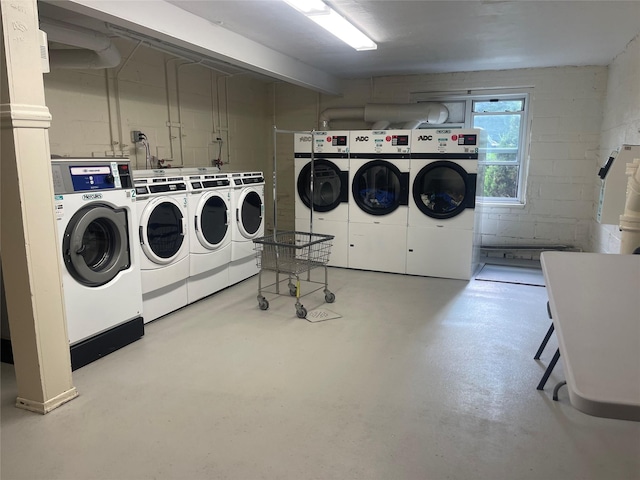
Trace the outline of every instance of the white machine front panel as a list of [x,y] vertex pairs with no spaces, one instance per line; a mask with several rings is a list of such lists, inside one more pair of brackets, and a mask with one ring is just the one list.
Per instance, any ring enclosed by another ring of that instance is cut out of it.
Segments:
[[[142,315],[142,300],[139,252],[134,248],[136,227],[135,196],[132,190],[114,190],[107,192],[101,192],[101,198],[80,193],[74,194],[56,195],[54,199],[57,223],[58,245],[58,255],[61,262],[62,280],[69,341],[74,344],[134,318]],[[95,287],[85,286],[72,277],[64,263],[62,248],[64,234],[70,220],[77,211],[97,202],[106,204],[116,208],[126,209],[127,220],[130,267],[121,271],[108,283]]]
[[[314,217],[313,224],[313,233],[333,235],[335,237],[333,241],[329,258],[328,265],[338,267],[348,267],[348,230],[349,226],[347,222],[338,222],[327,220],[321,220]],[[295,227],[296,231],[306,232],[310,232],[310,223],[309,218],[296,218],[295,223]]]
[[349,268],[396,273],[406,273],[406,250],[407,230],[406,226],[382,224],[378,225],[369,224],[349,223],[349,239],[348,262]]
[[189,194],[189,220],[190,252],[206,254],[220,249],[231,242],[231,222],[233,221],[229,198],[230,194],[228,190],[216,191],[205,191],[200,194]]
[[601,186],[597,214],[597,221],[602,224],[611,224],[618,225],[620,222],[620,215],[624,214],[626,198],[627,185],[629,177],[626,173],[626,165],[633,162],[635,158],[640,158],[640,145],[622,145],[617,153],[611,156],[603,168],[604,179],[601,179]]
[[[306,164],[310,164],[310,159],[304,158],[296,158],[294,167],[295,177],[294,175],[295,183],[295,218],[309,218],[310,214],[310,210],[305,204],[301,198],[299,193],[297,184],[300,173]],[[342,202],[332,210],[325,212],[314,211],[314,219],[317,218],[334,221],[348,221],[348,202]],[[348,171],[349,167],[349,159],[331,159],[330,161],[336,165],[341,171]],[[346,188],[351,188],[348,184]]]
[[232,241],[239,242],[247,241],[252,242],[253,239],[264,235],[264,184],[255,186],[234,190],[232,203],[233,213],[233,218]]
[[187,199],[185,194],[178,195],[165,195],[156,197],[138,202],[139,214],[139,227],[135,230],[139,231],[143,257],[141,266],[142,270],[158,268],[175,263],[186,257],[189,252]]
[[298,133],[294,134],[294,153],[299,154],[311,154],[313,144],[314,157],[322,156],[322,154],[347,154],[349,151],[349,131],[317,131],[312,133]]
[[479,153],[479,149],[483,139],[483,130],[479,129],[419,129],[413,131],[411,142],[411,152],[414,154],[427,153],[450,154],[470,154]]
[[355,130],[350,132],[350,152],[358,154],[409,154],[411,151],[411,140],[412,130]]
[[[350,159],[350,171],[349,176],[350,180],[348,212],[349,222],[376,224],[407,225],[408,215],[408,205],[399,205],[393,212],[383,215],[374,215],[366,212],[359,207],[354,198],[353,193],[353,188],[354,176],[360,167],[372,161],[369,159]],[[401,172],[409,172],[410,159],[389,159],[385,161],[397,167]]]
[[407,238],[406,273],[415,275],[467,280],[471,278],[473,267],[473,232],[469,230],[464,230],[452,228],[408,227]]
[[[444,226],[454,228],[459,228],[473,230],[476,213],[473,208],[467,208],[461,213],[452,218],[442,219],[432,218],[421,211],[416,204],[413,194],[415,180],[423,168],[437,160],[417,159],[410,160],[410,187],[408,221],[408,225],[413,226]],[[477,160],[448,160],[446,161],[460,165],[468,173],[477,173]]]

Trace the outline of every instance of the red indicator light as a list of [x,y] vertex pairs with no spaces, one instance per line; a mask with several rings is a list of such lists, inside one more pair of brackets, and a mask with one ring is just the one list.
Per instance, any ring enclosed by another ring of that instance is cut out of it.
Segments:
[[458,136],[456,135],[452,135],[451,138],[453,141],[457,140]]
[[329,137],[329,135],[326,139],[327,142],[332,142],[332,137]]
[[123,165],[121,166],[122,170],[128,170],[128,165]]
[[387,142],[392,140],[392,137],[390,136],[386,136],[386,140]]

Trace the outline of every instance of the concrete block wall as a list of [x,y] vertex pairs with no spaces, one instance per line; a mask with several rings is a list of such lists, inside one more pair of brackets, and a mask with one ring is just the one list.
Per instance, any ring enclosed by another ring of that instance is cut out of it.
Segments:
[[[619,148],[623,143],[640,145],[640,37],[636,37],[627,45],[626,49],[615,58],[609,66],[606,98],[604,104],[604,116],[602,125],[600,149],[595,169],[602,165],[613,150]],[[604,253],[619,253],[620,247],[621,234],[617,225],[601,225],[594,220],[592,231],[592,245],[593,251]],[[600,182],[597,178],[593,187],[593,195],[596,200],[600,190]],[[596,204],[593,217],[595,220],[595,212]]]
[[[218,137],[223,140],[222,159],[226,164],[229,160],[235,160],[234,168],[257,167],[255,151],[264,149],[269,137],[269,82],[248,76],[226,77],[200,65],[180,59],[125,39],[114,39],[124,61],[117,68],[105,70],[55,70],[44,76],[46,100],[53,118],[50,136],[52,153],[64,156],[104,156],[124,154],[130,157],[135,169],[147,168],[144,149],[131,141],[131,130],[143,131],[149,139],[152,154],[174,167],[211,166],[219,151]],[[248,142],[244,131],[253,131],[253,139]]]
[[[332,107],[355,107],[370,103],[412,103],[418,95],[430,92],[455,92],[496,88],[531,91],[530,121],[530,145],[527,168],[526,201],[524,205],[509,206],[487,205],[482,208],[482,245],[538,245],[563,244],[586,250],[590,250],[590,232],[594,208],[593,183],[596,172],[594,166],[599,155],[599,140],[607,82],[607,67],[566,67],[382,77],[363,80],[352,80],[345,82],[345,95],[338,97],[321,96],[318,105],[310,98],[305,106],[279,108],[283,95],[276,96],[276,122],[296,125],[298,118],[300,127],[309,128],[308,119],[312,112]],[[331,122],[331,129],[347,129],[368,128],[367,124],[360,120],[348,121]],[[284,86],[280,89],[304,100],[297,92],[298,87]],[[292,194],[282,200],[293,202]]]

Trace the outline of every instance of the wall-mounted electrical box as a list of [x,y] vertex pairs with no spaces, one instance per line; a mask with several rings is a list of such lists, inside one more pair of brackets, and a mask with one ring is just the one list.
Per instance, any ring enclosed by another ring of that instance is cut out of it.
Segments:
[[624,213],[628,177],[626,173],[626,164],[633,162],[634,158],[640,158],[640,145],[628,145],[626,144],[621,146],[617,152],[613,152],[605,164],[599,171],[598,174],[602,181],[597,214],[597,221],[602,224],[608,224],[619,225],[620,216]]

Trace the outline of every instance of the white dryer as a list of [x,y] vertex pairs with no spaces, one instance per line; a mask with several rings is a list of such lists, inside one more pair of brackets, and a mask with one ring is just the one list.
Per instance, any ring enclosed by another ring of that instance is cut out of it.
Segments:
[[179,170],[161,169],[159,170],[141,170],[133,172],[134,182],[137,198],[136,202],[138,217],[138,244],[140,248],[141,270],[144,316],[145,322],[149,322],[188,304],[187,281],[189,274],[189,256],[188,215],[186,182]]
[[[295,180],[296,189],[295,204],[295,231],[309,232],[334,235],[328,266],[348,267],[348,248],[349,152],[349,131],[330,131],[328,132],[298,133],[294,134]],[[312,172],[311,167],[312,145],[313,147],[313,186],[311,182]],[[313,219],[311,215],[311,203],[313,189]]]
[[188,303],[194,302],[229,286],[228,268],[231,261],[231,229],[230,180],[228,174],[222,173],[215,167],[203,167],[201,168],[182,168],[181,172],[187,182],[188,202],[189,243],[190,247],[189,276],[187,284]]
[[411,188],[407,242],[407,274],[467,280],[471,278],[478,266],[480,241],[480,214],[476,215],[476,196],[481,190],[478,173],[478,159],[481,154],[482,131],[478,129],[432,129],[434,130],[415,130],[412,140],[411,174],[410,178]]
[[264,188],[265,184],[263,172],[228,172],[231,183],[231,210],[232,214],[231,243],[231,261],[229,265],[229,284],[232,285],[257,274],[259,270],[256,261],[253,239],[264,236]]
[[76,369],[138,339],[144,334],[139,256],[135,248],[136,228],[135,192],[130,177],[128,160],[97,158],[52,159],[55,212],[57,222],[58,244],[61,264],[67,329],[71,350],[71,368]]
[[348,267],[353,268],[398,273],[406,273],[406,244],[409,188],[410,146],[411,130],[381,130],[379,131],[350,131],[350,157],[349,240]]

